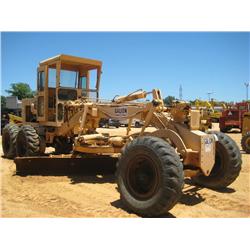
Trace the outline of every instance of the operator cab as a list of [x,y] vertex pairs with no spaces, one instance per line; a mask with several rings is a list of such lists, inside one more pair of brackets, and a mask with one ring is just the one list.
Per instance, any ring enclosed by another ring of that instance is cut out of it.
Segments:
[[99,99],[99,87],[102,63],[101,61],[66,55],[62,54],[40,62],[37,72],[37,112],[37,120],[41,122],[51,122],[51,126],[60,124],[57,124],[63,122],[63,105],[65,101],[75,100],[83,97],[87,99]]

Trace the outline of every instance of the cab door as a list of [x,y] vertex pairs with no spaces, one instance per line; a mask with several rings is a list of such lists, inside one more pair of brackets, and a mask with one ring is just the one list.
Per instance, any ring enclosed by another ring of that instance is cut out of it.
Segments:
[[37,68],[37,120],[40,121],[47,121],[47,89],[48,91],[47,82],[47,66],[42,66]]

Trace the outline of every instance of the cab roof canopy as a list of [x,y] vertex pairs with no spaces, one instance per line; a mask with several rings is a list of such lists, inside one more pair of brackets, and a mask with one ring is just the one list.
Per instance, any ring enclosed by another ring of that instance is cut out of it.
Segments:
[[39,63],[40,66],[44,66],[47,65],[52,68],[56,68],[56,64],[59,60],[61,63],[61,67],[62,69],[71,70],[76,70],[74,71],[83,70],[87,70],[98,69],[100,70],[102,66],[102,62],[98,60],[96,60],[84,58],[73,56],[61,54],[54,57],[44,60]]

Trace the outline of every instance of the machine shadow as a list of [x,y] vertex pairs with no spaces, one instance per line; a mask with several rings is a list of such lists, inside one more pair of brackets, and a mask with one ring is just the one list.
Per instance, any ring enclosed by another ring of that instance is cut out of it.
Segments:
[[228,134],[240,134],[241,132],[241,130],[237,129],[232,129],[226,132]]
[[71,182],[71,184],[88,183],[96,183],[100,184],[105,183],[115,183],[115,180],[114,173],[100,173],[99,171],[94,173],[92,172],[91,174],[89,173],[85,175],[69,175],[68,177],[70,178]]
[[202,189],[201,187],[195,187],[189,188],[186,190],[184,190],[181,199],[180,198],[179,203],[184,204],[189,206],[193,206],[198,204],[204,201],[205,201],[205,197],[204,199],[201,194],[198,191]]
[[[88,158],[52,157],[43,157],[29,157],[15,158],[16,168],[16,175],[23,176],[33,175],[48,176],[67,176],[70,180],[70,184],[75,185],[81,183],[115,183],[115,174],[117,159],[118,158],[106,156]],[[185,179],[185,187],[183,190],[183,194],[179,201],[180,204],[184,204],[189,206],[193,206],[204,201],[205,199],[199,191],[205,187],[195,185],[190,179]],[[109,203],[114,207],[118,209],[122,209],[130,214],[134,214],[134,212],[128,210],[126,206],[119,199]],[[236,191],[232,188],[226,188],[213,191],[224,193],[232,193]],[[175,216],[168,211],[166,214],[155,218],[175,218]]]
[[219,193],[232,193],[236,192],[236,190],[232,188],[228,187],[224,187],[226,188],[216,189],[210,189],[212,190]]
[[117,158],[111,157],[101,156],[103,157],[83,158],[71,158],[67,157],[63,158],[57,157],[58,158],[42,157],[31,157],[15,158],[16,168],[16,175],[23,176],[31,175],[52,176],[68,176],[71,184],[86,183],[114,183],[115,179],[114,175],[116,167]]
[[[205,187],[194,184],[191,180],[192,179],[185,179],[185,184],[188,185],[188,186],[183,189],[183,194],[179,202],[179,203],[191,206],[198,204],[206,200],[205,199],[199,192],[201,190],[207,187]],[[219,193],[234,193],[235,191],[235,189],[228,187],[220,189],[210,189],[212,190]]]
[[[114,207],[118,209],[121,209],[130,214],[134,214],[136,213],[130,210],[125,206],[124,205],[120,199],[117,200],[110,203],[113,207]],[[139,217],[146,218],[177,218],[174,215],[169,212],[168,212],[165,214],[160,216],[154,217],[150,217],[138,215]]]

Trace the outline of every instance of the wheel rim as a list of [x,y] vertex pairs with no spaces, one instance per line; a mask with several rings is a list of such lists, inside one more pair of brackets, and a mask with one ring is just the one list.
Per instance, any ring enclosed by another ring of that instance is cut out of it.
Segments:
[[17,139],[17,150],[18,156],[25,156],[27,152],[27,144],[25,134],[24,134],[21,132],[19,132]]
[[159,171],[155,162],[149,157],[145,155],[142,155],[133,159],[128,163],[126,174],[126,181],[127,187],[131,195],[137,199],[142,200],[146,200],[152,198],[157,191],[159,187]]

